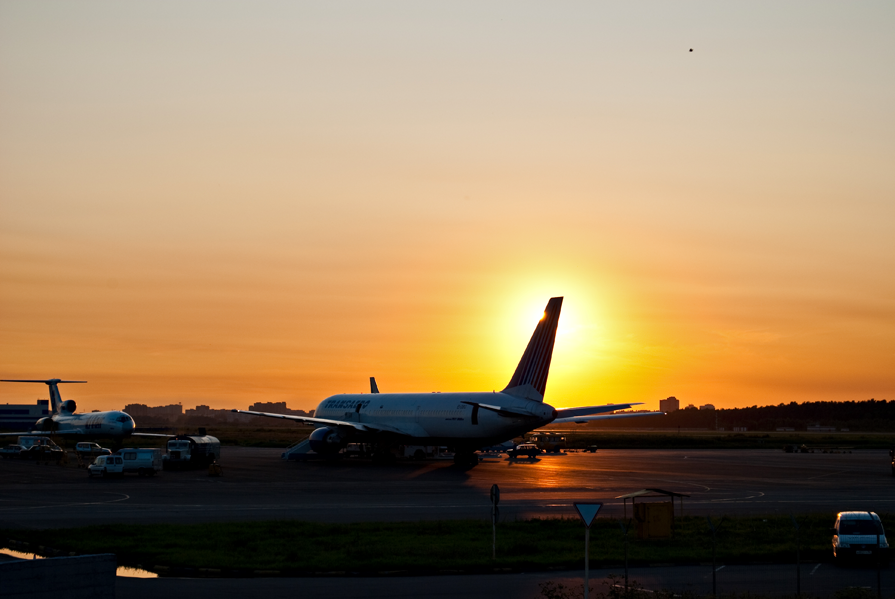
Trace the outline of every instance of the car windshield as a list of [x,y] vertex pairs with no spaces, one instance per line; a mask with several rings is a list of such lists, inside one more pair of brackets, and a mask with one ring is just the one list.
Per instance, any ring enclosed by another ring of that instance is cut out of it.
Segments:
[[872,535],[883,534],[882,525],[874,520],[865,520],[840,520],[839,531],[839,535]]

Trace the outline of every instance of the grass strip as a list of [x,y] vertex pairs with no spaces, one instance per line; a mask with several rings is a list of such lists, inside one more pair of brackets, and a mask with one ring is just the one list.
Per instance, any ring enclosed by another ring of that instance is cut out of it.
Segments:
[[[496,561],[491,559],[491,523],[477,520],[455,521],[337,524],[290,521],[151,525],[115,524],[63,529],[0,531],[0,538],[28,543],[27,550],[36,551],[38,546],[80,554],[111,552],[117,554],[120,565],[219,570],[225,575],[243,575],[260,570],[288,575],[317,575],[329,573],[375,574],[399,571],[409,573],[571,569],[581,567],[584,528],[578,519],[536,519],[498,524]],[[789,516],[724,518],[717,533],[717,558],[720,563],[794,563],[796,532]],[[629,536],[628,552],[630,565],[703,563],[711,561],[711,534],[705,517],[678,518],[674,537],[667,539],[639,540],[634,529]],[[617,519],[597,519],[591,530],[591,557],[594,568],[623,562],[624,539]],[[818,562],[831,560],[831,514],[800,516],[802,560]],[[882,515],[885,526],[895,526],[892,515]]]

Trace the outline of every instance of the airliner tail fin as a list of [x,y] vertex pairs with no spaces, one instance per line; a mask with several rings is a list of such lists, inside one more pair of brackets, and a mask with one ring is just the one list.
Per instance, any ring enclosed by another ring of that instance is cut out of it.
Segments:
[[88,381],[61,380],[59,379],[37,380],[5,380],[0,380],[0,382],[14,382],[37,383],[42,383],[48,385],[50,390],[50,398],[51,414],[55,415],[60,413],[63,404],[57,385],[60,383],[85,383]]
[[550,299],[542,317],[538,324],[520,361],[511,380],[503,392],[519,397],[541,402],[543,401],[563,298],[558,296]]

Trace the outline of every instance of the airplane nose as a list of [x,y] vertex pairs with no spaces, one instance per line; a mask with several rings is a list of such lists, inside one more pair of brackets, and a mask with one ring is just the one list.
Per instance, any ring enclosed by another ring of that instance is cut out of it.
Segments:
[[123,423],[122,424],[122,428],[125,433],[132,433],[134,428],[134,424],[133,420],[129,420]]

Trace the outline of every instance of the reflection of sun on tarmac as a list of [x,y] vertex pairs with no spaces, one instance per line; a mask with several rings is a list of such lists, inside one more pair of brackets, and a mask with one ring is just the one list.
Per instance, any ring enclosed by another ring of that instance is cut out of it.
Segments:
[[538,458],[531,459],[519,458],[505,462],[511,467],[516,468],[521,472],[527,469],[526,478],[526,483],[537,488],[549,488],[554,489],[563,487],[568,485],[568,474],[571,469],[565,459],[566,455],[543,455]]
[[541,460],[540,467],[534,482],[536,487],[543,488],[559,488],[567,485],[566,479],[563,475],[564,471],[568,469],[565,461],[562,456],[550,456]]

